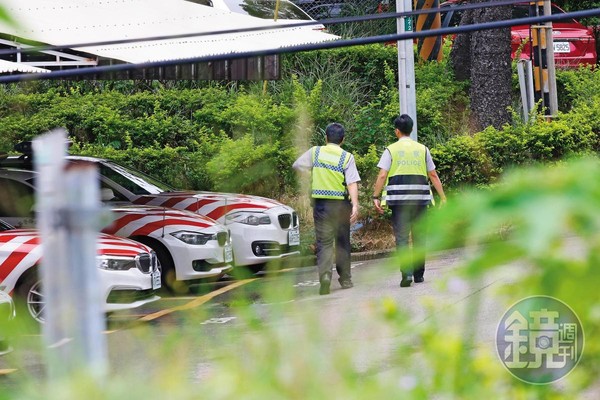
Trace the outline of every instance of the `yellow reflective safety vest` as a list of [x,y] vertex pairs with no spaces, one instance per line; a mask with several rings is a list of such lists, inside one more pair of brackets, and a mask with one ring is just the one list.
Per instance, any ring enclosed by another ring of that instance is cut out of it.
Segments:
[[421,205],[429,205],[432,200],[432,195],[428,180],[426,157],[426,147],[423,145],[411,139],[401,139],[386,148],[390,151],[392,161],[390,170],[388,171],[387,184],[385,188],[385,200],[387,205],[402,205],[406,204]]
[[329,144],[325,146],[316,146],[312,148],[312,160],[313,164],[312,173],[311,197],[318,199],[348,199],[348,194],[345,181],[344,171],[349,161],[349,156],[347,152],[337,145]]

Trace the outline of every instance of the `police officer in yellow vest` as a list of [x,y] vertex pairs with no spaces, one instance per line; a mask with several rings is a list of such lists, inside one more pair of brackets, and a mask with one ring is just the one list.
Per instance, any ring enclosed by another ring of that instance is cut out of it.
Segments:
[[355,222],[358,216],[358,183],[360,179],[353,155],[341,148],[345,135],[344,127],[338,123],[332,123],[326,127],[326,145],[313,147],[300,156],[293,164],[293,168],[299,170],[311,170],[312,174],[311,185],[311,195],[313,206],[313,213],[317,245],[317,260],[321,295],[329,294],[332,277],[333,254],[335,241],[335,255],[336,267],[339,277],[338,281],[344,290],[353,287],[351,276],[350,255],[350,224]]
[[[412,246],[424,249],[425,239],[423,232],[415,232],[414,225],[433,200],[428,177],[439,195],[443,205],[447,200],[428,148],[410,138],[413,127],[413,119],[409,116],[403,113],[394,120],[395,133],[398,141],[387,147],[382,155],[378,165],[380,169],[374,188],[373,199],[375,208],[378,212],[383,213],[381,201],[382,190],[385,184],[385,202],[392,212],[392,221],[397,249],[407,248],[409,243],[409,235],[412,235]],[[407,265],[401,265],[402,278],[400,286],[405,287],[410,286],[413,281],[419,283],[424,281],[425,261],[424,253],[419,257],[413,257],[411,252],[411,262]]]

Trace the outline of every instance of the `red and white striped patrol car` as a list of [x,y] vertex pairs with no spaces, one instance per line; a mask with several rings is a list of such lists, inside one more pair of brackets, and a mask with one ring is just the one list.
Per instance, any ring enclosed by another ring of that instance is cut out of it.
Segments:
[[[102,232],[135,240],[149,246],[156,252],[162,271],[162,283],[170,290],[185,293],[188,289],[186,281],[214,278],[219,278],[232,269],[232,246],[229,232],[224,226],[209,218],[187,211],[170,209],[165,207],[133,206],[113,207],[116,219],[111,225],[104,228]],[[0,168],[0,187],[5,189],[3,196],[4,201],[0,203],[0,218],[17,227],[33,227],[35,223],[33,209],[35,194],[35,181],[37,173],[31,170],[12,168]],[[114,196],[113,191],[106,187],[101,190],[102,200],[111,200]]]
[[130,238],[148,245],[157,253],[163,273],[163,280],[170,289],[177,291],[187,291],[184,281],[196,280],[204,278],[221,277],[233,268],[231,263],[233,258],[231,238],[224,226],[209,218],[186,211],[150,206],[123,206],[111,208],[116,220],[101,231],[118,236]]
[[[298,217],[294,209],[274,200],[262,197],[238,194],[207,192],[178,191],[150,176],[108,160],[93,157],[67,156],[68,160],[73,163],[82,162],[90,162],[98,165],[103,190],[112,189],[111,195],[102,199],[109,205],[132,204],[166,207],[195,213],[215,220],[226,227],[231,236],[234,264],[240,266],[247,266],[256,271],[269,261],[299,254],[300,241]],[[19,151],[24,151],[24,157],[10,156],[0,161],[0,181],[9,169],[32,169],[31,155],[31,146],[24,142],[25,146],[14,146]],[[177,279],[190,279],[180,274],[179,267],[176,263]],[[30,182],[33,178],[21,177],[21,181]],[[165,265],[164,259],[160,259],[161,265]],[[0,218],[4,216],[0,208]],[[168,281],[164,281],[165,286],[169,286]],[[160,257],[161,253],[153,247]],[[168,278],[168,274],[164,273],[164,278]]]
[[[105,234],[100,234],[98,239],[97,254],[97,265],[99,269],[99,284],[101,288],[102,297],[105,301],[104,309],[106,312],[134,308],[158,299],[154,292],[160,287],[160,271],[156,255],[149,247],[134,241]],[[0,290],[9,293],[26,302],[29,313],[33,319],[43,323],[44,299],[38,272],[42,255],[39,233],[33,229],[16,229],[0,220]]]
[[71,162],[85,161],[98,164],[103,187],[112,189],[115,196],[111,201],[158,206],[190,211],[216,220],[227,227],[231,233],[233,248],[234,264],[240,266],[248,266],[252,269],[257,270],[268,261],[299,254],[300,237],[299,232],[299,222],[296,212],[292,208],[274,200],[263,197],[239,194],[208,192],[178,191],[152,177],[135,170],[120,165],[108,160],[91,157],[69,156]]

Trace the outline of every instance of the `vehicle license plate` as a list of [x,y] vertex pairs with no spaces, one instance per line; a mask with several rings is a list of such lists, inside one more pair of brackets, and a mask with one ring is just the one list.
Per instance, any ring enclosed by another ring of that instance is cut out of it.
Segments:
[[553,42],[553,46],[555,54],[556,53],[569,53],[570,51],[570,43],[568,42]]
[[159,289],[161,286],[161,272],[158,270],[151,274],[152,280],[152,289]]
[[233,260],[233,256],[232,247],[229,245],[228,245],[224,247],[224,258],[226,263],[232,262]]
[[300,233],[298,228],[296,228],[289,231],[288,232],[288,243],[290,246],[299,245],[300,243]]

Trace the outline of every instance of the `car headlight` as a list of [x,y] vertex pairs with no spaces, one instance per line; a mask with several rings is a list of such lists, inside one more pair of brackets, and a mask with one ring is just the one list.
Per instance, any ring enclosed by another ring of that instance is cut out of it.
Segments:
[[259,225],[267,225],[271,224],[270,217],[261,213],[237,212],[239,213],[234,213],[226,216],[226,220],[229,222],[238,222],[244,224],[256,226]]
[[133,268],[137,268],[137,266],[135,258],[128,257],[110,256],[101,256],[97,258],[97,267],[103,269],[108,270],[123,271],[128,270]]
[[217,234],[207,234],[198,232],[182,231],[171,233],[171,235],[178,239],[187,244],[196,245],[204,245],[210,240],[217,240]]

